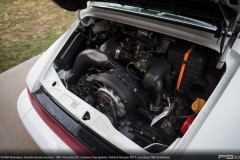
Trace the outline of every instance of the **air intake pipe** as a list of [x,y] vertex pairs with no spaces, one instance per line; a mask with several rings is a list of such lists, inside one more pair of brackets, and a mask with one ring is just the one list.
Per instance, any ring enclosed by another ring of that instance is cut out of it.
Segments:
[[121,61],[121,62],[126,64],[132,61],[130,57],[132,56],[131,53],[131,48],[134,43],[133,39],[128,39],[122,47],[119,42],[123,41],[125,36],[123,35],[125,34],[119,34],[115,36],[108,40],[104,43],[101,45],[100,50],[101,51],[116,59]]
[[[167,92],[171,90],[172,80],[173,80],[171,76],[170,75],[171,70],[171,66],[170,62],[167,61],[165,57],[151,57],[146,61],[148,69],[143,78],[143,86],[147,89],[152,88],[154,93],[154,96],[151,104],[150,105],[150,110],[153,111],[160,111],[162,108],[162,100],[163,90],[165,89]],[[163,86],[163,82],[164,80],[164,84]]]
[[112,57],[115,57],[115,54],[118,47],[119,49],[120,44],[119,42],[123,40],[124,40],[124,34],[119,34],[111,38],[105,42],[100,46],[100,51],[101,51],[107,54]]
[[85,73],[89,66],[92,66],[103,69],[105,70],[110,69],[122,68],[122,66],[120,65],[110,57],[104,53],[103,52],[92,49],[87,49],[79,53],[74,63],[72,74],[69,77],[67,81],[68,83],[68,85],[76,85],[80,77],[85,74]]

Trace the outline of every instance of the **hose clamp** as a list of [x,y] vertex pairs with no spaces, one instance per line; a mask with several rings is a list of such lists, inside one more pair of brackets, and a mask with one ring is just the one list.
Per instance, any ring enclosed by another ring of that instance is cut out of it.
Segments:
[[151,102],[150,107],[150,111],[152,111],[156,112],[161,110],[161,106],[157,106],[159,107],[153,105]]
[[115,55],[115,59],[118,59],[120,53],[122,48],[123,48],[123,46],[119,46],[117,50],[116,51]]

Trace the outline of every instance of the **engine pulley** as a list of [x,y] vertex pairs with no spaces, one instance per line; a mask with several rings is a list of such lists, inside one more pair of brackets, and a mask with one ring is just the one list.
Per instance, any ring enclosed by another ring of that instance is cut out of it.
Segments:
[[103,83],[99,82],[97,82],[94,84],[94,88],[97,89],[97,93],[95,93],[98,97],[98,102],[99,106],[103,108],[109,112],[114,112],[112,113],[118,116],[118,117],[122,117],[126,115],[126,110],[124,105],[122,101],[118,95],[110,88]]

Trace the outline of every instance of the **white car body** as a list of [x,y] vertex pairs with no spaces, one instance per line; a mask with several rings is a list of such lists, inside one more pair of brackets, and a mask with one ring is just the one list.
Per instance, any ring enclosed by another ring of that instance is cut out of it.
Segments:
[[[226,59],[226,71],[221,80],[211,95],[203,108],[197,116],[191,126],[183,137],[176,139],[174,143],[161,153],[156,154],[150,153],[133,142],[116,130],[112,125],[106,116],[82,100],[65,88],[58,76],[65,76],[66,73],[59,75],[54,68],[53,62],[59,52],[70,36],[78,26],[79,20],[77,19],[68,31],[64,34],[43,54],[32,68],[29,73],[26,81],[27,87],[31,93],[35,92],[41,86],[60,104],[80,121],[100,136],[127,154],[132,155],[140,154],[141,155],[182,155],[192,153],[216,153],[216,159],[218,154],[228,154],[235,153],[240,151],[240,106],[240,85],[239,81],[240,77],[240,38],[236,39]],[[112,10],[105,10],[101,8],[93,8],[89,7],[81,11],[80,15],[81,19],[90,16],[102,18],[119,22],[170,35],[205,46],[213,49],[219,52],[219,44],[216,44],[216,40],[211,33],[206,32],[158,21],[145,18],[137,18],[137,16],[124,13],[116,12]],[[24,89],[18,100],[17,106],[19,115],[24,125],[31,136],[44,153],[48,155],[56,155],[65,154],[74,155],[76,154],[71,147],[56,134],[44,121],[38,114],[32,105],[28,96],[27,89]],[[91,119],[83,122],[82,117],[87,111],[91,114]],[[77,107],[73,108],[71,103],[75,103]],[[53,82],[57,83],[53,87]]]

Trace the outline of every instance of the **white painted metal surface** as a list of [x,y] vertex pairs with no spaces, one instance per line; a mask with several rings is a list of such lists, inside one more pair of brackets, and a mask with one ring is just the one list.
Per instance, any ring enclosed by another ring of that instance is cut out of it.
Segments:
[[18,100],[18,104],[17,106],[19,114],[24,125],[28,132],[35,142],[44,153],[44,154],[49,155],[75,155],[75,152],[72,151],[71,148],[62,141],[47,125],[41,118],[32,106],[28,96],[27,89],[24,89],[20,96]]

